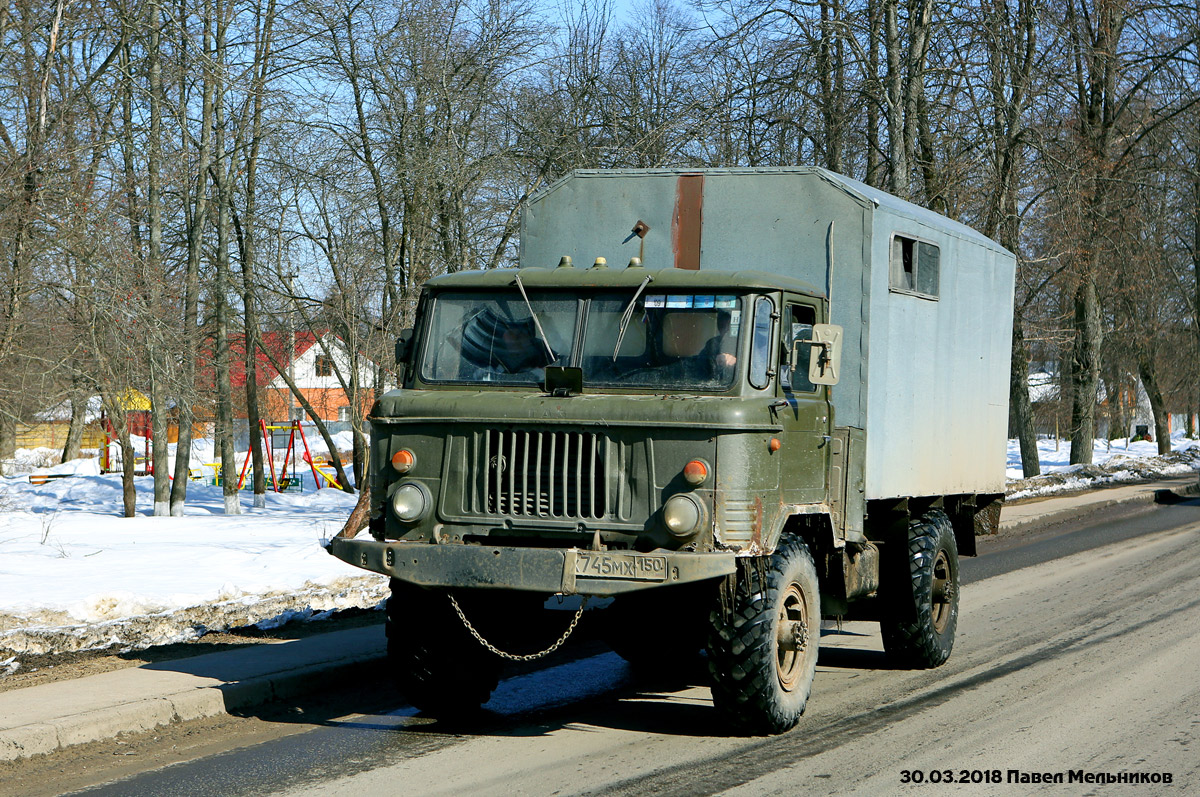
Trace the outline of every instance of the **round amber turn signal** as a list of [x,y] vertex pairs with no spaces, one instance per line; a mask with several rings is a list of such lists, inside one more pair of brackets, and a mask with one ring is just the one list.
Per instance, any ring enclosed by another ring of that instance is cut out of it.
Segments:
[[702,460],[694,460],[686,464],[683,470],[684,479],[690,484],[695,485],[700,485],[707,479],[708,473],[708,467]]
[[769,449],[771,452],[775,452],[779,450],[781,446],[781,444],[778,438],[772,438],[769,443]]
[[406,473],[411,470],[415,462],[415,457],[411,451],[403,449],[392,455],[391,463],[394,469],[400,473]]

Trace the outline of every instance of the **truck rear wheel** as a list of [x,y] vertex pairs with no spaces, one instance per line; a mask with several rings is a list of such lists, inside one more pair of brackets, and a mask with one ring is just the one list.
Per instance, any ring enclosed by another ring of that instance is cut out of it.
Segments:
[[947,660],[953,648],[958,614],[959,573],[957,549],[953,528],[945,511],[934,509],[910,523],[907,547],[900,551],[904,561],[895,556],[889,563],[887,577],[890,583],[881,591],[887,593],[885,614],[881,620],[881,631],[885,650],[892,661],[904,667],[919,669],[939,666]]
[[763,562],[764,567],[748,567],[735,591],[732,607],[718,607],[711,613],[708,646],[708,660],[714,705],[732,726],[748,733],[769,734],[784,732],[794,726],[804,712],[815,673],[820,637],[820,595],[814,562],[806,544],[795,537],[782,542],[777,551]]
[[439,717],[460,717],[477,711],[488,699],[498,683],[500,660],[477,642],[466,630],[443,592],[427,590],[393,579],[387,607],[386,631],[388,660],[398,688],[415,707]]

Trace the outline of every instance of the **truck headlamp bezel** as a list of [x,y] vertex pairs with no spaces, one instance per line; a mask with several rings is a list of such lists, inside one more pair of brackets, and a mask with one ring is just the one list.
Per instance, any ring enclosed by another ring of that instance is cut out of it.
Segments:
[[682,493],[671,496],[664,502],[661,513],[663,525],[670,534],[678,538],[687,538],[697,533],[702,527],[707,513],[704,503],[692,493]]
[[416,523],[427,515],[432,505],[432,500],[428,489],[421,482],[407,481],[399,484],[393,492],[389,500],[389,504],[393,514],[400,522],[408,524]]

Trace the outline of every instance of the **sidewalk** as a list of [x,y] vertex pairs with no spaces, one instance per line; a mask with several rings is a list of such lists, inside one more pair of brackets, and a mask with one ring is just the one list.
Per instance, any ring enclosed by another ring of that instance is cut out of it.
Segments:
[[1180,496],[1200,496],[1200,484],[1195,476],[1185,476],[1138,484],[1105,486],[1080,493],[1056,497],[1028,499],[1018,504],[1006,504],[1001,512],[1000,535],[1016,534],[1034,527],[1066,522],[1112,506],[1137,503],[1154,503],[1157,491],[1170,490]]
[[309,691],[384,657],[385,643],[382,626],[370,626],[145,665],[7,691],[0,693],[0,761],[48,753],[70,746],[112,737],[124,732],[146,731],[163,724],[225,714]]
[[[114,737],[120,733],[146,731],[160,725],[228,713],[308,691],[384,657],[385,644],[382,629],[376,625],[170,661],[0,692],[0,762],[52,752],[78,744]],[[1068,521],[1118,504],[1154,502],[1156,491],[1171,490],[1180,495],[1200,495],[1200,485],[1193,476],[1141,484],[1109,487],[1074,495],[1032,500],[1002,509],[1001,535],[1018,534],[1033,527]]]

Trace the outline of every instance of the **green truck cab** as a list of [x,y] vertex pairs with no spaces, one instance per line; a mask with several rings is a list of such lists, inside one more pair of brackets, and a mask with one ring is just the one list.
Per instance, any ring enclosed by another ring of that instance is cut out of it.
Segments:
[[[328,550],[348,563],[390,576],[389,653],[400,686],[415,705],[439,714],[478,709],[496,685],[501,657],[523,659],[558,647],[573,628],[549,627],[539,618],[544,601],[555,594],[612,597],[604,625],[615,649],[636,665],[671,673],[705,649],[715,705],[734,729],[766,734],[789,729],[803,713],[814,676],[822,616],[879,620],[888,654],[904,666],[937,667],[951,654],[958,611],[957,554],[974,554],[974,537],[999,519],[995,473],[966,485],[951,450],[943,484],[930,491],[926,475],[871,479],[871,467],[896,467],[896,439],[910,439],[919,428],[892,429],[885,459],[872,461],[866,420],[874,411],[866,389],[871,300],[864,288],[853,325],[831,325],[833,226],[806,276],[826,284],[825,290],[781,270],[678,267],[679,240],[692,232],[673,228],[674,267],[608,267],[601,257],[587,269],[562,256],[557,266],[456,273],[431,280],[422,291],[415,327],[396,347],[402,387],[381,397],[372,410],[370,538],[331,539]],[[684,174],[657,171],[622,174],[626,187],[676,181],[675,216],[660,223],[686,228]],[[611,219],[588,205],[592,222],[636,218],[645,237],[647,206],[624,207],[617,196]],[[863,283],[881,267],[868,254],[851,269]],[[899,387],[925,391],[917,364]],[[972,384],[962,396],[982,395],[993,415],[995,394]],[[829,173],[810,170],[789,177],[829,181]],[[939,301],[951,299],[944,260]],[[995,422],[971,427],[994,441]],[[581,212],[574,204],[560,202],[559,215]],[[986,368],[1002,365],[991,344]],[[884,257],[904,256],[888,240]],[[708,178],[764,176],[718,172]],[[906,458],[922,459],[915,443]],[[926,357],[919,342],[909,356]],[[884,298],[908,298],[902,289]]]

